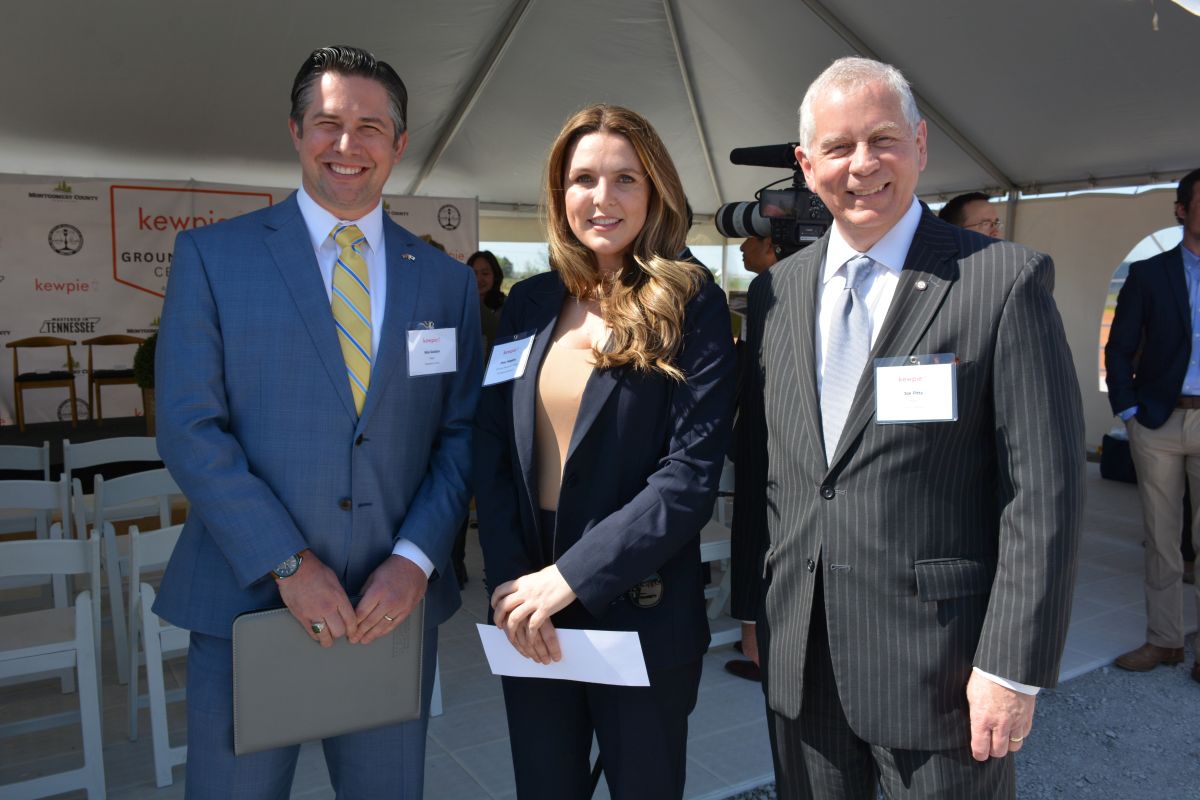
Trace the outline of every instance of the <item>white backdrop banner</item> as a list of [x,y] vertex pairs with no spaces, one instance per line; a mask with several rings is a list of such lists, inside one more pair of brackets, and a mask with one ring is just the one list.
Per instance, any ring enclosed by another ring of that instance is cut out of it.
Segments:
[[[283,201],[293,190],[187,182],[132,181],[0,175],[0,344],[33,336],[54,336],[78,342],[105,334],[130,334],[144,337],[154,332],[171,267],[174,239],[180,231],[201,227]],[[463,262],[478,246],[478,206],[477,199],[385,196],[385,212],[397,223],[442,245],[451,256]],[[90,419],[91,402],[87,390],[87,347],[81,344],[71,346],[72,364],[68,364],[64,348],[19,349],[20,372],[72,369],[76,375],[77,413],[80,420]],[[25,423],[70,419],[67,389],[28,390],[25,394]],[[132,385],[104,388],[104,417],[141,415],[141,392]],[[0,360],[0,426],[15,424],[12,357],[9,349]],[[117,369],[132,366],[134,346],[94,347],[96,369]]]

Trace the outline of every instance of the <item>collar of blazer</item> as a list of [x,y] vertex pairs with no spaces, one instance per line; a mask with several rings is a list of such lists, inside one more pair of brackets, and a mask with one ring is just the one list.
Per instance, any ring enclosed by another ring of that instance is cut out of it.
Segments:
[[271,208],[265,218],[266,234],[265,241],[277,268],[295,303],[330,379],[351,418],[356,418],[359,430],[365,426],[392,376],[400,364],[406,363],[407,342],[404,323],[413,316],[420,285],[420,270],[400,257],[416,247],[416,238],[384,215],[384,230],[388,277],[384,324],[362,415],[357,415],[346,375],[346,367],[337,338],[330,302],[321,278],[304,221],[293,193],[283,202]]
[[[813,471],[823,476],[840,470],[860,432],[870,421],[874,413],[874,371],[871,366],[877,357],[911,355],[959,275],[960,252],[953,227],[937,219],[929,210],[925,209],[906,258],[892,302],[868,359],[849,410],[841,441],[828,467],[823,462]],[[822,440],[816,384],[815,337],[817,295],[829,233],[822,239],[796,254],[793,268],[780,272],[777,291],[783,307],[798,310],[787,315],[800,384],[801,406],[804,415],[802,435],[818,443]],[[824,458],[823,447],[818,446],[810,449],[816,459]]]
[[[537,378],[555,328],[566,293],[565,286],[556,271],[536,279],[525,298],[530,307],[522,321],[525,328],[535,330],[536,334],[525,375],[514,382],[512,398],[513,423],[518,455],[525,484],[525,493],[531,505],[532,519],[538,520],[536,491],[537,481],[534,452]],[[613,391],[625,375],[627,369],[619,367],[606,370],[594,369],[585,386],[568,450],[564,460],[564,471]]]

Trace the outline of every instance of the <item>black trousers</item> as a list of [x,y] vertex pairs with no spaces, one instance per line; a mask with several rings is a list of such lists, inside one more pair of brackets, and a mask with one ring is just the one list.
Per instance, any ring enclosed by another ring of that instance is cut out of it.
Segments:
[[670,800],[683,797],[686,769],[688,718],[696,703],[702,662],[698,661],[680,667],[649,672],[650,687],[624,687],[546,679],[502,678],[518,798],[522,800],[585,800],[591,796],[591,767],[589,759],[594,732],[609,792],[613,800]]
[[879,788],[887,798],[963,800],[1015,798],[1015,773],[1013,756],[981,762],[974,761],[969,746],[945,751],[906,750],[875,745],[858,737],[847,722],[837,690],[830,653],[821,580],[817,579],[804,675],[804,692],[799,719],[791,719],[767,710],[779,800],[875,800]]

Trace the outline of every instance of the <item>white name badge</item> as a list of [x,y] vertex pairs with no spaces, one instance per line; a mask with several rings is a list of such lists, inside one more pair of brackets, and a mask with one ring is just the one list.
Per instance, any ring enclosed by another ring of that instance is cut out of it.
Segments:
[[483,379],[483,386],[489,386],[523,377],[535,337],[534,333],[527,334],[518,334],[516,338],[508,341],[498,342],[493,347]]
[[921,422],[954,421],[958,418],[957,406],[956,359],[954,353],[875,359],[876,421],[881,424]]
[[408,361],[410,377],[433,375],[454,372],[457,368],[457,350],[456,333],[454,328],[432,328],[420,327],[408,331]]

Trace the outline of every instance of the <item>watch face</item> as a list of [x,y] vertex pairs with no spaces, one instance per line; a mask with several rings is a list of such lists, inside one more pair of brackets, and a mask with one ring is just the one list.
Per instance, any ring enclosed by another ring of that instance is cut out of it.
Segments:
[[286,559],[277,566],[274,571],[276,575],[282,578],[290,577],[298,570],[300,563],[300,558],[296,554]]

